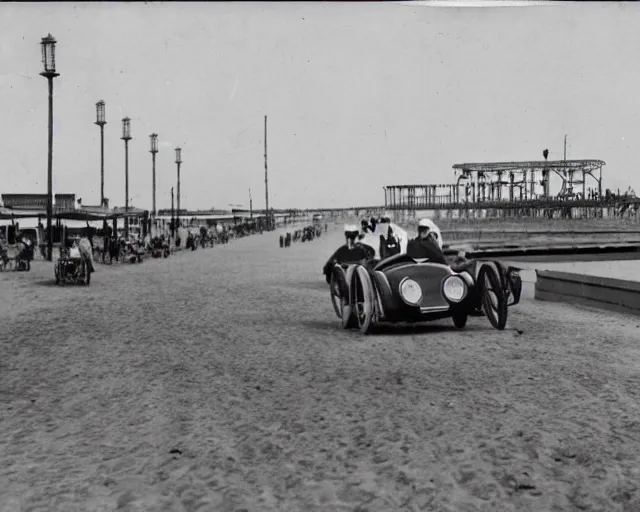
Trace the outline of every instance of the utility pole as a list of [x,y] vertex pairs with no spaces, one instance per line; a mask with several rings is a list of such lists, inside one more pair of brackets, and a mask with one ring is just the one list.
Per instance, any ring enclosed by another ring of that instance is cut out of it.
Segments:
[[267,153],[267,117],[265,114],[264,121],[264,147],[265,169],[265,203],[267,226],[267,230],[269,231],[271,227],[271,220],[269,212],[269,205],[268,182],[268,176]]
[[253,219],[252,206],[252,201],[251,190],[249,187],[249,191],[250,207],[250,218]]
[[[573,196],[573,170],[569,170],[568,173],[569,188],[568,193],[569,191],[570,196]],[[567,168],[566,164],[567,160],[567,136],[565,133],[564,144],[564,155],[565,173],[565,177],[567,174]]]

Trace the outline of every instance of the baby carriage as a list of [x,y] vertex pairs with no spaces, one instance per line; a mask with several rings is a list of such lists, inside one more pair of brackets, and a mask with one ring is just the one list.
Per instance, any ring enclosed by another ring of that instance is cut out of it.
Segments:
[[140,246],[138,242],[127,241],[123,241],[121,248],[121,252],[120,256],[123,262],[127,262],[131,263],[142,262],[144,254],[144,248]]
[[151,248],[151,254],[152,258],[162,258],[160,257],[167,258],[170,254],[170,247],[168,243],[162,238],[158,237],[154,237],[150,242]]
[[56,285],[77,284],[90,285],[91,274],[94,270],[91,254],[91,248],[88,240],[83,239],[78,242],[75,242],[68,247],[60,247],[60,256],[54,265],[54,272]]
[[34,251],[33,242],[28,238],[22,238],[13,246],[0,244],[0,270],[8,269],[13,264],[13,270],[18,271],[30,271],[31,265],[34,255]]

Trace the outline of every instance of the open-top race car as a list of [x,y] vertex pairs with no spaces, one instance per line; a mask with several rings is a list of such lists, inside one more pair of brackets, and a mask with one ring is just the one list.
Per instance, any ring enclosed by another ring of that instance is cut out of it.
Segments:
[[421,259],[415,259],[403,253],[378,261],[363,261],[359,263],[333,263],[330,279],[330,289],[332,304],[345,329],[357,328],[364,334],[370,333],[378,323],[423,322],[451,317],[456,328],[464,328],[469,316],[486,316],[495,328],[501,330],[505,328],[509,306],[519,303],[522,287],[522,282],[516,267],[506,267],[498,261],[470,261],[454,271],[450,266]]

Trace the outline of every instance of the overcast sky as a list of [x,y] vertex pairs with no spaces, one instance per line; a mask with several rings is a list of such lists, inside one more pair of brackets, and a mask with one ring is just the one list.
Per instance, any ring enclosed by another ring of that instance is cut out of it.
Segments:
[[149,133],[158,132],[157,207],[170,207],[170,188],[176,184],[175,146],[183,147],[182,206],[190,208],[227,208],[229,203],[247,205],[250,187],[256,208],[264,207],[263,115],[268,115],[269,193],[272,207],[320,207],[383,204],[383,185],[453,182],[452,164],[463,162],[542,159],[542,149],[550,149],[550,159],[562,159],[564,133],[568,133],[568,158],[603,158],[605,185],[615,189],[632,185],[640,194],[640,105],[640,6],[629,4],[575,4],[519,8],[432,8],[394,4],[248,3],[140,4],[0,4],[0,193],[46,193],[47,164],[47,86],[41,72],[40,39],[50,32],[57,40],[57,77],[54,87],[54,191],[76,193],[86,205],[100,203],[100,129],[94,125],[96,101],[106,101],[105,154],[105,193],[113,205],[124,205],[124,144],[121,140],[121,118],[130,116],[133,139],[130,143],[130,196],[134,206],[150,208],[152,178]]

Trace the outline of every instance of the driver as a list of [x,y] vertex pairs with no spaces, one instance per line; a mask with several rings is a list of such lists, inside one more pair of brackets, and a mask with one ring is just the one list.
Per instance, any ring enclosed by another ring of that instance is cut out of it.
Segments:
[[429,219],[421,219],[418,223],[418,236],[408,242],[406,254],[411,257],[420,259],[427,258],[433,262],[448,265],[447,261],[442,250],[442,242],[439,230],[433,221]]
[[360,235],[360,231],[356,225],[345,225],[344,229],[345,239],[346,243],[337,249],[337,250],[331,257],[324,268],[324,273],[328,279],[331,274],[331,269],[336,262],[345,263],[357,263],[363,261],[371,261],[375,256],[375,250],[368,245],[359,242]]

